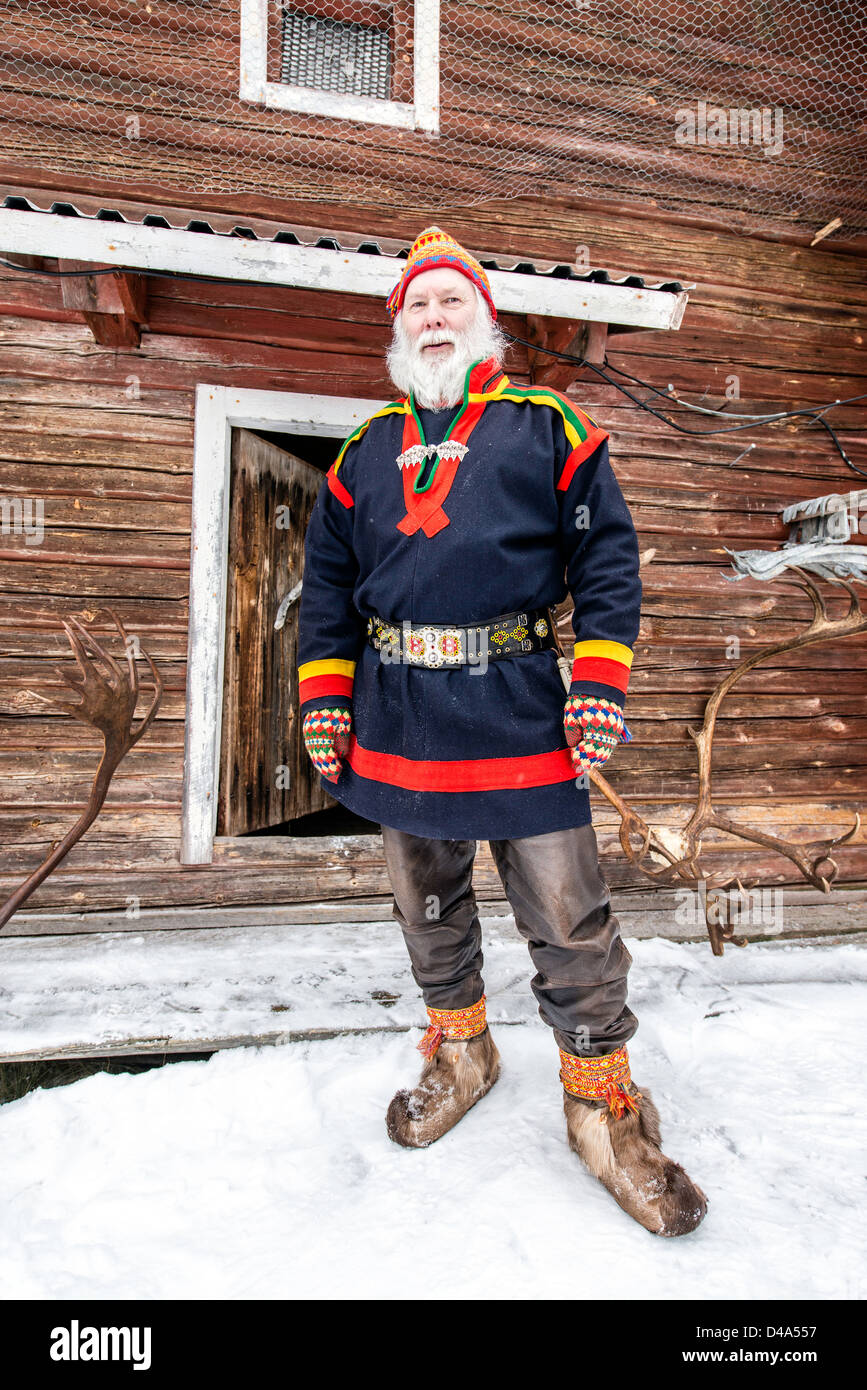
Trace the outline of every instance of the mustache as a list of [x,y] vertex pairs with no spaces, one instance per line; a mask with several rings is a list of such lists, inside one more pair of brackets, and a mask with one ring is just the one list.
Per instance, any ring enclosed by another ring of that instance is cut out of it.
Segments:
[[422,334],[416,342],[416,347],[417,351],[422,351],[425,347],[439,345],[445,343],[449,343],[454,345],[459,341],[460,335],[455,332],[444,334],[442,332],[436,333],[432,332],[428,334]]

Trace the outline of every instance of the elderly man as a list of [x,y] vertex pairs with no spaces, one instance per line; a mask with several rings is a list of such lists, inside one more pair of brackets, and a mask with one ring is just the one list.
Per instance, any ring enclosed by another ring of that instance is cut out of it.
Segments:
[[[299,691],[305,743],[315,765],[343,805],[380,824],[394,907],[431,1023],[419,1047],[425,1058],[418,1086],[395,1095],[386,1114],[389,1137],[406,1147],[424,1147],[450,1129],[498,1079],[499,1055],[486,1023],[480,924],[471,880],[476,841],[486,839],[534,965],[533,992],[558,1044],[569,1144],[627,1212],[653,1233],[671,1236],[691,1231],[706,1214],[705,1194],[660,1150],[659,1117],[650,1095],[632,1083],[626,1044],[638,1025],[625,1000],[630,962],[599,866],[586,773],[628,738],[622,713],[639,621],[641,594],[636,530],[608,458],[607,434],[569,398],[547,388],[514,386],[502,369],[508,342],[498,325],[488,278],[477,260],[438,227],[419,235],[388,303],[395,330],[386,365],[400,396],[361,424],[344,443],[320,491],[307,529],[298,645]],[[569,594],[574,601],[574,658],[564,692],[550,611]]]

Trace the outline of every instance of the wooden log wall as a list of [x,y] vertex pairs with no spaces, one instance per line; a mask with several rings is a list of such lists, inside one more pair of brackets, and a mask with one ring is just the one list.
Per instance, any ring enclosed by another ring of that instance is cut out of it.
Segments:
[[[98,348],[80,313],[64,308],[58,280],[1,268],[0,496],[44,497],[46,534],[39,547],[14,534],[0,535],[0,774],[3,786],[0,891],[4,897],[70,826],[87,796],[100,744],[92,730],[55,714],[32,693],[60,687],[51,669],[68,651],[58,620],[71,612],[106,632],[111,604],[161,667],[167,686],[157,722],[120,768],[98,821],[28,905],[48,909],[277,902],[389,892],[377,839],[348,843],[251,839],[220,842],[212,866],[179,865],[194,392],[196,382],[391,398],[382,358],[390,330],[383,303],[359,296],[149,279],[147,323],[139,348]],[[809,604],[785,583],[726,582],[729,548],[775,548],[786,536],[778,512],[790,501],[864,485],[843,463],[823,429],[798,422],[702,439],[675,432],[605,384],[588,379],[572,393],[611,433],[611,457],[640,533],[644,602],[627,715],[634,741],[611,763],[610,781],[653,825],[676,828],[694,804],[696,762],[686,724],[699,725],[707,695],[732,666],[729,643],[737,637],[742,655],[792,632],[809,618]],[[681,331],[621,335],[609,341],[609,362],[654,385],[718,406],[729,379],[740,380],[731,414],[815,406],[867,392],[864,260],[823,246],[811,250],[674,223],[526,201],[441,218],[465,245],[517,257],[568,261],[578,241],[611,273],[696,281]],[[722,708],[714,763],[715,805],[740,823],[804,843],[844,832],[867,799],[867,639],[862,637],[789,655],[751,674]],[[431,218],[426,207],[385,219],[382,210],[295,203],[272,222],[273,204],[243,204],[232,211],[263,232],[293,223],[326,232],[413,237]],[[160,199],[129,201],[48,183],[15,188],[45,207],[56,197],[90,212],[111,204],[132,218],[159,208],[178,226],[197,214],[229,228],[226,201],[204,199],[175,209]],[[789,860],[718,833],[707,834],[704,859],[709,867],[734,866],[768,884],[803,883]],[[606,875],[613,887],[647,886],[622,856],[613,809],[594,791],[594,816]],[[836,407],[827,415],[855,464],[867,470],[864,402]],[[867,880],[867,842],[863,834],[838,852],[841,884]],[[477,890],[482,898],[501,893],[486,847],[480,847]],[[526,380],[524,348],[506,364],[517,381]],[[524,320],[505,314],[505,330],[525,337]],[[698,430],[701,417],[677,416]]]
[[[841,238],[865,233],[863,165],[859,176],[858,96],[863,96],[863,51],[857,11],[816,9],[800,27],[781,10],[771,22],[748,0],[712,7],[633,0],[606,14],[524,0],[507,7],[451,1],[443,7],[440,40],[440,131],[437,135],[260,107],[239,99],[239,0],[150,0],[148,5],[81,0],[74,7],[1,4],[0,69],[2,146],[12,158],[66,175],[163,183],[170,169],[174,188],[254,195],[264,186],[283,198],[307,197],[361,205],[376,200],[404,210],[432,186],[443,190],[438,208],[516,194],[643,201],[675,211],[725,213],[728,226],[817,231],[836,216],[842,218]],[[700,103],[786,114],[784,149],[767,158],[760,146],[677,146],[678,111]],[[310,11],[377,24],[383,7],[363,0],[317,0]],[[392,100],[405,100],[405,53],[397,52]]]

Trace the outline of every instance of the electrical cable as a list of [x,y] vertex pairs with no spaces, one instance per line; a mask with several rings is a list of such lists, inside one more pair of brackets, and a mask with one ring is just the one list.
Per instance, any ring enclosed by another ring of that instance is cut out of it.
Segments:
[[[854,464],[841,445],[833,428],[818,412],[830,409],[834,406],[856,402],[867,398],[867,394],[832,402],[820,407],[804,407],[762,416],[752,416],[744,423],[702,430],[695,430],[679,424],[637,397],[624,386],[610,378],[604,369],[576,355],[542,347],[516,337],[502,330],[507,338],[512,342],[577,365],[587,367],[598,375],[608,384],[629,398],[635,405],[653,415],[671,428],[695,438],[757,428],[761,425],[796,416],[806,415],[825,429],[846,465],[859,475],[867,477],[867,471]],[[671,396],[655,387],[636,378],[609,363],[606,352],[604,366],[649,390],[654,394],[671,401]],[[711,411],[707,408],[695,407],[703,412],[725,416],[725,411]],[[676,399],[673,403],[689,407],[687,403]]]

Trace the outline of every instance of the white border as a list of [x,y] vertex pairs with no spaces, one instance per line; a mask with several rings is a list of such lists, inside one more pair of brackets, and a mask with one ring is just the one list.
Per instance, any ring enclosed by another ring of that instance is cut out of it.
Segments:
[[439,54],[440,0],[415,0],[413,35],[414,70],[414,101],[408,103],[295,86],[267,81],[267,42],[268,0],[241,0],[240,29],[240,99],[274,108],[322,115],[328,117],[439,133]]
[[228,548],[231,430],[237,426],[331,437],[341,442],[361,423],[388,402],[248,389],[237,391],[221,386],[198,384],[196,391],[185,741],[180,862],[186,864],[212,863],[218,803]]

